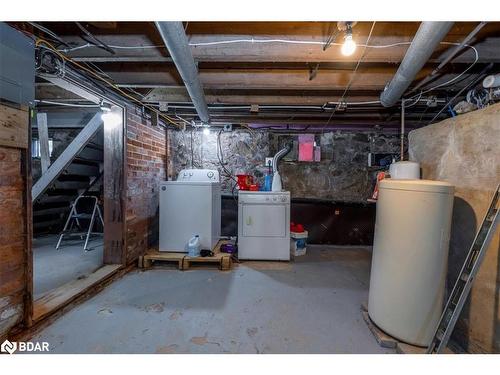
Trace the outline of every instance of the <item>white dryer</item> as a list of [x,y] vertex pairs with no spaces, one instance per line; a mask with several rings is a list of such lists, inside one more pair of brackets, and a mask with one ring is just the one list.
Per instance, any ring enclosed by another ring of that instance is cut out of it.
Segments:
[[270,260],[290,260],[290,192],[286,191],[275,192],[269,191],[239,191],[238,200],[238,259]]
[[218,171],[203,169],[187,169],[180,172],[176,181],[165,181],[160,184],[159,221],[159,251],[187,252],[186,243],[195,235],[199,235],[200,239],[201,249],[213,249],[220,239],[221,223],[221,188]]

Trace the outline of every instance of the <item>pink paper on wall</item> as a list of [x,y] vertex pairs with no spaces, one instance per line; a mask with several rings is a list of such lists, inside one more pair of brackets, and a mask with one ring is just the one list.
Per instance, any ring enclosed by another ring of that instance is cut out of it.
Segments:
[[313,161],[314,159],[314,135],[312,134],[303,134],[298,136],[299,144],[299,156],[298,160],[301,161]]

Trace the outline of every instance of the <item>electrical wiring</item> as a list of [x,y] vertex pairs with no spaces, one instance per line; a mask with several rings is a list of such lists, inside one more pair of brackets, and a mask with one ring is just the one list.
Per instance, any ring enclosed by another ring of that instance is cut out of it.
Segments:
[[246,129],[252,134],[253,134],[255,130],[250,127],[246,124],[244,123],[240,123],[242,124],[238,124],[242,127]]
[[414,102],[408,105],[406,104],[406,100],[412,100],[410,99],[404,99],[405,101],[405,108],[409,108],[415,106],[420,100],[422,98],[423,92],[420,92],[420,94],[417,99],[414,100]]
[[[131,50],[138,49],[148,49],[163,48],[167,48],[163,45],[155,45],[133,46],[127,46],[113,45],[109,45],[107,46],[113,49]],[[61,49],[58,51],[66,53],[75,51],[87,48],[98,48],[98,47],[90,43],[86,43],[86,44],[69,48]]]
[[234,200],[237,201],[234,191],[237,185],[238,181],[226,167],[224,163],[224,159],[223,152],[220,140],[221,133],[225,130],[221,129],[220,129],[217,135],[217,157],[222,169],[225,174],[225,177],[228,178],[234,182],[234,183],[231,190],[231,194]]
[[43,32],[53,39],[55,41],[67,47],[69,47],[69,45],[65,42],[56,34],[47,28],[37,23],[33,22],[28,22],[28,24],[37,29]]
[[[194,47],[219,45],[245,43],[251,44],[256,43],[267,44],[265,43],[286,44],[313,45],[319,45],[323,46],[326,42],[320,41],[285,39],[263,39],[252,38],[248,39],[234,39],[204,42],[190,43],[187,45]],[[382,45],[371,45],[367,43],[357,45],[360,47],[375,49],[391,48],[411,45],[410,41],[406,42],[399,42]],[[116,49],[144,49],[167,48],[163,45],[151,45],[133,46],[107,45],[111,48]],[[443,86],[452,82],[459,78],[474,65],[477,60],[478,53],[476,48],[467,44],[463,46],[473,49],[476,55],[476,61],[458,76],[448,82],[439,85],[431,89],[434,89]],[[86,48],[97,47],[88,42],[87,44],[65,49],[60,49],[61,52],[70,52]],[[440,42],[440,44],[449,45],[460,45],[460,43],[450,42]],[[340,46],[343,44],[341,43],[331,43],[331,45]]]
[[[320,41],[284,39],[264,39],[253,38],[249,39],[233,39],[216,41],[206,42],[188,43],[188,45],[193,47],[208,46],[232,44],[278,44],[316,45],[324,46],[326,42]],[[144,49],[167,48],[163,45],[148,45],[132,46],[114,45],[108,44],[108,47],[115,49],[133,50],[136,49]],[[398,42],[384,45],[377,45],[359,44],[360,47],[379,49],[380,48],[389,48],[410,45],[412,42]],[[64,49],[60,49],[61,52],[70,52],[87,48],[97,48],[99,47],[87,42],[86,44]],[[342,46],[342,43],[333,42],[329,45]]]
[[483,69],[477,78],[475,78],[464,87],[451,98],[441,109],[427,124],[428,125],[432,123],[447,107],[451,105],[451,103],[465,91],[471,87],[472,87],[477,84],[480,80],[482,80],[487,73],[491,68],[493,65],[491,62],[488,66]]
[[145,104],[131,95],[126,92],[117,86],[109,80],[104,78],[93,70],[79,63],[74,61],[70,58],[66,56],[55,48],[51,43],[43,39],[38,38],[35,44],[37,48],[44,45],[50,50],[57,54],[63,61],[68,62],[74,65],[90,74],[99,80],[103,81],[105,83],[127,98],[137,103],[141,106],[155,112],[158,116],[172,124],[180,128],[180,125],[173,120],[168,116],[165,115],[151,106]]
[[[253,38],[219,40],[204,42],[192,42],[188,45],[194,47],[241,44],[282,44],[311,45],[324,46],[326,42],[322,41],[291,39],[261,39]],[[475,56],[473,62],[461,73],[447,81],[420,91],[420,92],[404,100],[413,101],[408,107],[416,105],[421,99],[424,94],[454,83],[463,77],[477,62],[479,58],[479,54],[477,50],[473,45],[465,44],[462,46],[472,50]],[[365,49],[363,55],[367,49],[379,49],[409,46],[412,41],[406,41],[380,45],[375,45],[369,44],[370,35],[373,30],[374,23],[372,29],[366,43],[357,45]],[[147,45],[135,46],[109,45],[107,46],[114,49],[135,50],[162,48],[167,48],[163,45]],[[323,106],[323,110],[329,104],[340,105],[338,104],[355,105],[363,105],[380,104],[379,100],[374,101],[362,102],[352,102],[344,103],[340,101],[336,102],[329,102]],[[57,50],[64,52],[70,52],[86,48],[98,48],[94,45],[87,43],[87,44],[70,48]],[[440,42],[441,45],[453,45],[457,46],[461,43],[449,42]],[[342,43],[333,43],[329,45],[341,46]],[[356,72],[361,60],[359,59],[354,72]],[[345,90],[342,99],[343,99],[346,93]],[[254,129],[246,127],[251,131]],[[336,111],[332,111],[332,116],[335,112]],[[350,87],[349,83],[346,88]]]
[[224,159],[222,147],[220,139],[223,129],[222,129],[218,132],[217,137],[217,157],[222,169],[225,174],[226,177],[231,179],[236,182],[238,181],[226,167],[224,163]]
[[[341,103],[343,103],[344,98],[350,88],[355,76],[358,69],[365,55],[367,47],[374,29],[374,28],[376,24],[375,20],[372,24],[370,31],[368,35],[366,43],[363,51],[350,77],[350,79],[341,97],[337,106],[337,107],[341,105]],[[334,109],[327,122],[326,126],[328,126],[330,122],[336,111]]]
[[[420,91],[420,94],[417,94],[407,99],[411,100],[418,96],[421,97],[423,93],[424,94],[434,90],[441,87],[448,85],[454,82],[460,78],[464,75],[476,64],[479,59],[479,54],[476,48],[473,46],[465,44],[464,47],[466,47],[470,48],[474,51],[475,57],[474,61],[461,73],[458,75],[447,81],[432,87],[431,88]],[[441,42],[441,44],[455,45],[459,45],[459,43],[445,42]]]
[[91,33],[79,22],[75,22],[75,23],[78,27],[86,36],[94,41],[95,42],[93,44],[97,47],[102,49],[114,55],[115,53],[116,52]]

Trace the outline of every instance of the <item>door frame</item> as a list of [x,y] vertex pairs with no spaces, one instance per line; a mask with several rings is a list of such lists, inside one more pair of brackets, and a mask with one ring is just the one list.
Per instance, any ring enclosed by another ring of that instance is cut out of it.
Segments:
[[[67,75],[61,85],[53,83],[57,86],[69,91],[67,87],[75,87],[99,98],[100,102],[110,104],[114,111],[121,110],[121,122],[112,124],[105,121],[103,125],[104,141],[104,148],[103,152],[104,158],[103,176],[104,194],[103,210],[104,222],[103,266],[110,265],[118,265],[120,270],[126,267],[126,250],[127,246],[126,229],[126,178],[127,174],[126,151],[126,136],[127,104],[122,98],[110,91],[96,86],[82,78],[74,80],[73,75]],[[33,251],[32,247],[33,229],[32,201],[31,197],[32,179],[31,165],[32,161],[31,153],[32,123],[30,115],[28,136],[29,141],[24,163],[26,180],[26,205],[25,216],[27,220],[26,226],[27,234],[27,255],[25,311],[25,326],[30,327],[49,316],[62,309],[75,299],[71,298],[39,319],[34,320],[33,275]],[[78,295],[83,295],[96,285],[85,287]],[[107,280],[110,275],[105,275],[99,281]],[[29,114],[33,114],[32,107]]]

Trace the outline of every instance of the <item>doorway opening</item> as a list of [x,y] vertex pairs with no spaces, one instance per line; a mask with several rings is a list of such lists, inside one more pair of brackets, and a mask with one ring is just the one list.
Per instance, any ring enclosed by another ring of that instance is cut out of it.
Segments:
[[32,217],[32,296],[33,306],[32,321],[36,322],[69,302],[77,296],[115,272],[122,266],[124,244],[123,237],[124,229],[122,184],[124,180],[123,134],[125,109],[105,98],[89,101],[90,94],[83,96],[76,95],[71,85],[60,86],[46,83],[52,93],[57,90],[57,96],[65,99],[46,99],[47,91],[37,89],[36,108],[31,119]]

